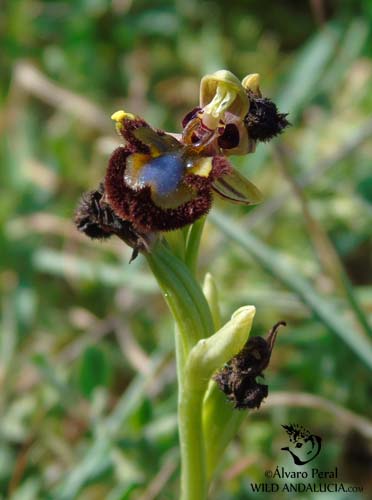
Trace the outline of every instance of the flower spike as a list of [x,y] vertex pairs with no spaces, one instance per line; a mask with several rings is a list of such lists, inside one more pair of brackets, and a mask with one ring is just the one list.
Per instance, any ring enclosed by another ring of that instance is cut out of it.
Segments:
[[[122,110],[114,112],[111,117],[125,144],[114,151],[110,159],[104,182],[104,194],[88,195],[89,200],[104,207],[104,213],[115,219],[116,224],[126,223],[128,230],[133,231],[135,236],[175,230],[191,224],[208,213],[212,205],[214,194],[234,203],[249,205],[260,202],[262,198],[260,191],[231,165],[226,156],[254,152],[257,141],[266,141],[281,132],[288,123],[284,114],[278,113],[275,104],[261,96],[258,73],[247,75],[241,83],[230,71],[221,70],[202,78],[200,89],[200,105],[187,114],[182,123],[183,133],[176,137],[162,130],[153,128],[141,116]],[[86,233],[104,238],[115,232],[100,222],[99,216],[95,215],[87,222],[83,216],[77,222],[79,229]]]

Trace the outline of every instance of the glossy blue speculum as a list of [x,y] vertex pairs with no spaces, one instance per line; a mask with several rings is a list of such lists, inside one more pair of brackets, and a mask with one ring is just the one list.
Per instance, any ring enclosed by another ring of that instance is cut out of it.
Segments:
[[185,167],[183,162],[179,154],[166,154],[155,158],[142,167],[138,180],[142,184],[151,185],[157,194],[161,196],[167,196],[173,193],[177,188],[182,177]]

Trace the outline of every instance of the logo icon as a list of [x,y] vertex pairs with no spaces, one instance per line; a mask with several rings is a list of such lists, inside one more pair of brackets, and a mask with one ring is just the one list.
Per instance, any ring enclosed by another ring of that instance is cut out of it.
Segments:
[[320,453],[321,447],[321,437],[312,434],[303,427],[296,424],[291,424],[289,425],[282,425],[289,437],[290,445],[281,449],[289,452],[292,457],[295,464],[298,465],[304,465],[313,460]]

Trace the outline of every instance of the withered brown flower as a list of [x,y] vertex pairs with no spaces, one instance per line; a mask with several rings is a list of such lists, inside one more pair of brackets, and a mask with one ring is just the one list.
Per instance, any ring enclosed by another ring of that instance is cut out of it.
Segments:
[[269,363],[279,327],[287,324],[282,321],[275,324],[268,334],[266,338],[258,336],[251,337],[242,350],[226,364],[227,365],[215,374],[214,379],[220,388],[226,395],[229,401],[233,403],[235,408],[240,409],[250,409],[259,408],[262,402],[268,395],[268,385],[257,382],[257,377],[263,377],[263,372],[267,367]]
[[118,237],[133,249],[131,260],[134,260],[140,251],[148,251],[155,239],[154,233],[141,233],[135,230],[131,223],[122,219],[116,215],[108,203],[105,202],[104,189],[102,182],[97,189],[86,193],[82,197],[75,213],[74,221],[78,230],[93,239],[107,239],[114,235]]

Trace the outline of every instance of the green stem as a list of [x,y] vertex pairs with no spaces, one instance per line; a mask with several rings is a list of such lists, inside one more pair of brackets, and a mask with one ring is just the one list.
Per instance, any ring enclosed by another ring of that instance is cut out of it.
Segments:
[[[203,429],[202,418],[203,391],[194,391],[185,380],[185,367],[189,353],[198,340],[210,336],[213,332],[213,322],[208,304],[200,287],[184,263],[171,252],[164,244],[160,243],[146,257],[162,291],[176,323],[175,341],[176,345],[177,374],[179,386],[179,431],[181,458],[181,500],[205,500],[207,492],[207,486]],[[198,245],[193,245],[193,261],[196,263]]]
[[180,259],[184,261],[185,255],[185,246],[186,236],[184,233],[184,229],[181,229],[173,231],[167,232],[164,237],[172,252],[176,256]]
[[197,261],[202,233],[204,228],[206,217],[203,217],[194,223],[190,228],[188,237],[186,245],[185,258],[185,262],[187,266],[195,276],[196,271]]
[[180,500],[206,499],[207,486],[204,441],[201,415],[202,411],[203,394],[199,397],[185,388],[184,368],[186,363],[180,331],[176,325],[175,335],[176,345],[177,375],[179,387],[178,406],[179,435],[180,441],[181,467],[181,491]]
[[182,466],[181,477],[181,493],[180,500],[205,500],[207,495],[207,485],[205,451],[202,420],[202,408],[204,391],[189,390],[187,383],[180,386],[179,417],[179,430]]
[[[230,320],[215,333],[211,311],[205,296],[184,262],[174,255],[165,244],[159,243],[146,257],[157,280],[176,322],[175,342],[176,346],[177,372],[179,387],[178,413],[181,460],[181,500],[206,500],[208,483],[217,464],[216,460],[210,456],[210,450],[222,452],[230,440],[240,420],[231,417],[232,409],[223,402],[222,407],[225,418],[220,418],[221,401],[212,394],[205,407],[205,398],[210,380],[214,372],[241,350],[247,340],[256,308],[252,306],[241,307],[233,314]],[[201,225],[193,234],[189,234],[189,248],[193,247],[191,260],[195,265],[200,238]],[[217,298],[210,275],[204,285],[212,305],[217,308]],[[216,328],[219,320],[215,313]]]

